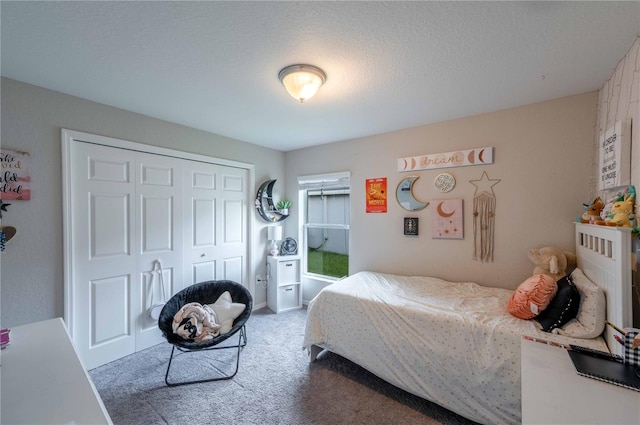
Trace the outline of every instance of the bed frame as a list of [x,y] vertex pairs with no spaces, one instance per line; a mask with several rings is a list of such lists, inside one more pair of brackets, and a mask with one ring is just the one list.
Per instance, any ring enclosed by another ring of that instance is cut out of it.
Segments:
[[[632,253],[631,228],[619,227],[613,227],[576,223],[575,242],[577,265],[589,279],[601,286],[605,290],[606,300],[607,321],[621,327],[632,327],[633,323],[632,300]],[[623,355],[623,348],[614,338],[615,331],[606,325],[603,337],[612,353]]]

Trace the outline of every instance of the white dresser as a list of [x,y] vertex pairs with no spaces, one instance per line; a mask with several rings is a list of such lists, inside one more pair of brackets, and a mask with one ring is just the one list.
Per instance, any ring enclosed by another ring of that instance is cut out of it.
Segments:
[[9,345],[0,351],[0,376],[1,399],[0,424],[113,424],[93,383],[79,359],[62,319],[58,318],[11,328]]
[[269,309],[276,313],[302,308],[301,267],[301,256],[268,256],[267,263],[268,286],[267,289],[267,305]]

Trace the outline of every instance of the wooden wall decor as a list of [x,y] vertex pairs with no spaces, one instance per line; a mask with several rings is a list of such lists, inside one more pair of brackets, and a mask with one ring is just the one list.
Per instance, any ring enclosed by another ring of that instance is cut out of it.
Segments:
[[493,147],[483,147],[464,150],[432,154],[428,154],[410,157],[398,158],[397,165],[398,172],[407,172],[421,170],[443,168],[493,164]]

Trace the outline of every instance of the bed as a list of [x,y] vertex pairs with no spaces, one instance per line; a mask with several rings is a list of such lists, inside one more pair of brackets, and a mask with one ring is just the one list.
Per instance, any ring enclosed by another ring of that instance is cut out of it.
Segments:
[[[521,423],[520,343],[523,336],[544,340],[563,345],[574,344],[607,351],[607,340],[614,338],[607,326],[601,336],[589,339],[569,337],[540,331],[532,320],[521,320],[510,315],[505,308],[513,290],[485,287],[471,282],[457,283],[430,277],[416,276],[411,277],[369,272],[359,272],[323,289],[309,304],[303,346],[309,350],[311,362],[324,350],[329,350],[352,361],[399,388],[436,403],[469,419],[486,424]],[[631,236],[628,230],[576,223],[576,243],[577,267],[591,280],[604,289],[607,303],[607,320],[622,326],[631,326]]]

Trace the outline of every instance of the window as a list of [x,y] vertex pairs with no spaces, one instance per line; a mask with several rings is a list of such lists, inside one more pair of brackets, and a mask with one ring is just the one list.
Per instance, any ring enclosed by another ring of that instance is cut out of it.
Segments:
[[348,275],[349,244],[350,202],[350,176],[348,172],[322,175],[299,177],[300,204],[303,208],[301,215],[303,235],[302,253],[305,273],[322,278],[337,279]]

